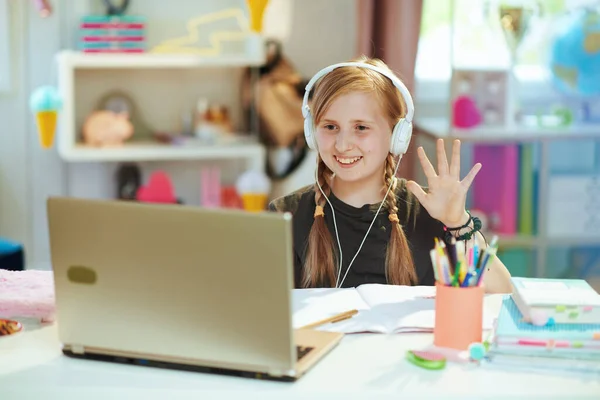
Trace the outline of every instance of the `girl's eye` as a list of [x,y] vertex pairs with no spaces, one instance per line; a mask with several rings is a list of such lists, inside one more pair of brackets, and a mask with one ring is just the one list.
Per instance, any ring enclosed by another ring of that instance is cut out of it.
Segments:
[[334,125],[330,124],[327,124],[322,127],[326,130],[335,130],[336,127]]
[[365,131],[369,129],[367,126],[362,125],[358,125],[357,128],[357,130],[361,131]]

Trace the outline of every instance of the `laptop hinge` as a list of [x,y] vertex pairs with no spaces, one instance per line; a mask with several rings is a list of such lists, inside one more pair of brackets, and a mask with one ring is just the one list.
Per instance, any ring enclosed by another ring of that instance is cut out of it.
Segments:
[[85,352],[84,346],[76,344],[71,344],[70,347],[71,351],[75,354],[84,354]]
[[268,371],[268,374],[273,377],[283,377],[287,376],[294,377],[296,374],[295,370],[292,369],[290,370],[273,369]]

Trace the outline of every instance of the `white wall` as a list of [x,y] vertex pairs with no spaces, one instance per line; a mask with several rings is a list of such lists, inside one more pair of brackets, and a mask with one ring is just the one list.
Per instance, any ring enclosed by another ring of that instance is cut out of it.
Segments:
[[27,135],[27,129],[23,125],[26,120],[25,98],[26,82],[26,73],[24,69],[26,57],[24,32],[26,28],[26,17],[22,5],[13,1],[8,3],[9,21],[8,31],[11,41],[10,50],[12,57],[10,61],[10,67],[12,81],[8,92],[0,92],[0,235],[21,241],[30,246],[31,242],[29,220],[30,184],[29,186],[30,168],[27,158],[29,141]]
[[[114,176],[118,163],[86,163],[66,164],[61,161],[55,149],[44,151],[38,145],[33,118],[28,110],[28,96],[36,86],[56,83],[56,72],[54,68],[54,54],[63,48],[74,48],[77,36],[76,25],[82,15],[102,12],[101,2],[89,0],[53,0],[54,13],[49,19],[40,19],[30,1],[9,0],[10,20],[13,43],[10,55],[14,80],[13,90],[9,93],[0,93],[0,236],[24,242],[29,268],[49,268],[49,252],[46,225],[45,201],[49,195],[66,195],[107,198],[113,197],[116,189]],[[325,65],[354,57],[356,32],[355,0],[295,0],[291,36],[284,44],[284,51],[302,74],[309,76]],[[148,20],[148,40],[150,47],[162,39],[182,35],[186,18],[231,6],[245,6],[245,0],[173,0],[167,3],[159,0],[134,1],[127,13],[145,15]],[[201,163],[193,162],[140,163],[144,173],[160,168],[171,174],[177,194],[191,204],[198,202],[198,176]],[[136,85],[135,93],[143,97],[145,88]],[[154,93],[148,93],[144,105],[151,108],[153,102],[148,100]],[[170,123],[163,118],[152,121],[158,125]],[[244,166],[222,164],[226,167],[238,170]],[[230,92],[227,96],[234,103],[234,94]],[[147,111],[154,116],[153,109]]]

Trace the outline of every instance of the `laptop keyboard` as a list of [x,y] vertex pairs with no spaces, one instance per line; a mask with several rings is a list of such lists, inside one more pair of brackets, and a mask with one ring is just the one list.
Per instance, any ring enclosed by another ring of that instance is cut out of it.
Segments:
[[314,349],[314,347],[296,346],[297,354],[297,361],[299,361],[300,360],[312,350]]

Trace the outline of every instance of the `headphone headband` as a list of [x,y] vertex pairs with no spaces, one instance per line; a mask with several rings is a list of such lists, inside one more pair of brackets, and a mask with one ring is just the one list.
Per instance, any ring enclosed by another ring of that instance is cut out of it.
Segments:
[[404,119],[409,123],[411,123],[414,115],[414,106],[412,98],[406,86],[392,73],[373,65],[362,62],[344,62],[331,65],[322,69],[315,74],[305,87],[305,92],[303,100],[302,111],[304,118],[307,118],[310,111],[308,104],[308,100],[310,92],[317,81],[335,69],[340,67],[353,66],[373,70],[388,78],[400,92],[406,104],[407,109],[407,113]]

